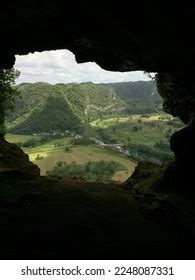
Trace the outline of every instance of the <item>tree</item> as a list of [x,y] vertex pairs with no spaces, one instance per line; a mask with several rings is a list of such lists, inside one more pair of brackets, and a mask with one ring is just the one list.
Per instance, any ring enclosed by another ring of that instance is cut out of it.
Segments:
[[9,69],[0,69],[0,138],[4,138],[5,132],[5,114],[6,110],[10,110],[13,109],[14,105],[14,100],[17,93],[18,95],[18,91],[12,86],[15,84],[15,79],[19,77],[20,73],[19,71],[13,68]]
[[139,129],[139,127],[135,126],[133,126],[131,130],[133,132],[137,132]]

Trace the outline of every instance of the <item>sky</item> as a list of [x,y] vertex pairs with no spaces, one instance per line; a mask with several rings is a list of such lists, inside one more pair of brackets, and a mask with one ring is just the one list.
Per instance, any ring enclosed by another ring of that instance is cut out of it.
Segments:
[[90,62],[78,64],[73,53],[68,50],[56,50],[54,51],[47,51],[30,53],[27,55],[16,55],[16,59],[15,68],[21,72],[20,77],[16,81],[17,84],[25,82],[47,82],[51,84],[62,83],[80,83],[84,82],[103,83],[108,83],[128,81],[149,80],[148,76],[141,71],[127,72],[113,72],[104,70],[94,62]]

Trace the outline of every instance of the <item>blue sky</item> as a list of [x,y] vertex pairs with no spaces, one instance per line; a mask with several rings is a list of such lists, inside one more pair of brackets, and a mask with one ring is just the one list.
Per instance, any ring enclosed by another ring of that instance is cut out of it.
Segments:
[[27,55],[23,56],[16,55],[16,60],[15,66],[21,73],[19,79],[17,79],[16,83],[29,82],[37,82],[42,81],[47,82],[52,84],[59,83],[69,83],[73,82],[78,83],[84,82],[103,83],[120,82],[127,81],[150,80],[142,71],[126,72],[112,72],[104,70],[94,62],[90,62],[78,64],[75,59],[75,55],[71,52],[67,50],[58,50],[54,51],[48,51],[31,53]]

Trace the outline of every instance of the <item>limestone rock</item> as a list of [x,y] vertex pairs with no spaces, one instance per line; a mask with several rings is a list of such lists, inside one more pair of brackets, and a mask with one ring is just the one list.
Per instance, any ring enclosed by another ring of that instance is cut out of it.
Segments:
[[29,156],[23,152],[21,148],[12,143],[8,143],[5,139],[0,139],[0,172],[6,171],[9,170],[16,170],[25,173],[37,176],[41,175],[40,174],[40,169],[29,160]]
[[161,178],[165,171],[167,166],[160,166],[156,164],[147,162],[140,162],[136,167],[134,172],[131,177],[126,180],[122,185],[123,188],[132,192],[130,193],[136,193],[141,194],[154,192],[160,188],[160,184]]

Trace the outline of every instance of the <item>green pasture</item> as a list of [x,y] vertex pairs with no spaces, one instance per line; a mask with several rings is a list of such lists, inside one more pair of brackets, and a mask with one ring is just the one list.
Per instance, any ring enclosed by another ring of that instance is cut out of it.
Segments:
[[[69,164],[73,162],[78,164],[82,164],[86,163],[90,161],[98,161],[102,160],[106,161],[110,161],[112,160],[118,162],[123,165],[126,169],[126,171],[119,171],[118,170],[119,174],[115,174],[113,179],[123,181],[129,177],[133,172],[136,165],[136,162],[127,158],[127,157],[122,155],[103,148],[92,146],[73,146],[70,148],[70,152],[65,152],[63,148],[39,151],[39,152],[34,151],[28,152],[31,161],[38,165],[41,170],[41,175],[45,175],[47,170],[52,170],[56,164],[56,163],[60,161],[65,162]],[[42,158],[41,160],[36,160],[38,154]]]

